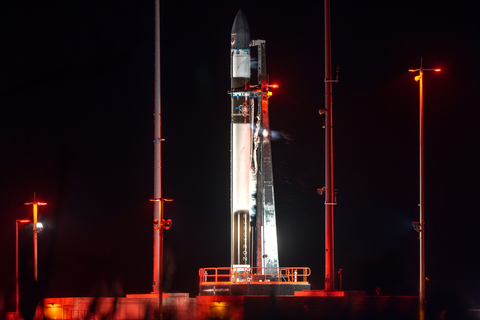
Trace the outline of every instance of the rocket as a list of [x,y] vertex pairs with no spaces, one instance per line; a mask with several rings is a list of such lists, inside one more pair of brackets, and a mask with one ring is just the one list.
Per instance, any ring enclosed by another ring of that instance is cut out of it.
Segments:
[[251,144],[252,138],[251,121],[253,117],[250,113],[250,105],[255,102],[249,91],[250,81],[250,32],[248,23],[243,12],[239,10],[234,20],[231,32],[231,55],[230,59],[231,93],[231,189],[231,267],[249,267],[251,258],[250,253],[251,248],[250,233],[250,174],[252,149]]

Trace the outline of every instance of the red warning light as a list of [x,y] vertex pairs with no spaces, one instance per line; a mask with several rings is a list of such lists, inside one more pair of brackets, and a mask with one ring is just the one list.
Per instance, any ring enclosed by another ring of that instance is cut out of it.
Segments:
[[435,69],[434,71],[438,72],[442,70],[440,69]]
[[272,96],[272,92],[270,90],[268,93],[268,97]]

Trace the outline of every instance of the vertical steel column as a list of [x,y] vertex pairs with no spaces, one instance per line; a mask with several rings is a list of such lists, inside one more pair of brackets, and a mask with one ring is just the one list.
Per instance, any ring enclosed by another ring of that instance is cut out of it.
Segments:
[[163,318],[163,230],[163,207],[164,203],[163,199],[160,199],[158,207],[159,207],[159,228],[158,232],[159,236],[158,253],[159,259],[159,269],[158,284],[159,306],[159,319],[162,320]]
[[34,256],[34,280],[38,282],[38,251],[37,246],[38,248],[37,242],[38,242],[37,221],[38,207],[37,203],[33,203],[33,236]]
[[[160,64],[160,4],[159,0],[155,0],[155,99],[154,124],[155,128],[154,135],[154,199],[161,199],[161,141],[161,99]],[[159,293],[160,269],[159,252],[160,248],[159,239],[159,233],[154,230],[153,265],[153,293]],[[154,206],[154,220],[159,220],[159,206]]]
[[16,314],[15,319],[16,319],[20,318],[19,313],[19,264],[18,257],[19,259],[18,252],[18,228],[19,220],[16,220]]
[[420,69],[409,69],[408,72],[419,72],[419,76],[415,76],[415,81],[419,82],[419,177],[420,197],[420,201],[419,205],[420,209],[420,222],[414,222],[414,229],[419,232],[420,251],[420,261],[419,284],[419,302],[420,308],[419,319],[423,320],[425,316],[425,283],[426,279],[425,272],[425,235],[424,206],[424,158],[423,149],[424,151],[423,142],[423,71],[433,71],[438,72],[442,69],[423,69],[422,58]]
[[159,198],[157,199],[150,199],[150,201],[158,202],[159,219],[154,221],[154,230],[158,230],[159,239],[158,252],[159,265],[158,284],[158,290],[159,312],[159,319],[161,320],[163,317],[163,234],[164,230],[168,230],[171,225],[171,221],[169,218],[166,223],[163,217],[164,209],[164,202],[167,201],[169,202],[174,200],[173,199]]
[[334,202],[333,191],[333,131],[332,102],[331,62],[330,11],[330,0],[325,0],[324,3],[325,28],[324,26],[325,36],[325,107],[326,111],[325,116],[325,280],[325,290],[330,291],[335,290],[334,283],[335,278],[334,273],[334,221],[333,208]]
[[420,179],[420,229],[419,234],[420,250],[420,261],[419,284],[420,313],[420,320],[423,320],[425,315],[425,251],[424,214],[424,179],[423,134],[423,73],[421,68],[419,71],[419,83],[420,89],[419,100],[419,146],[420,166],[419,170],[420,174],[419,181]]
[[48,204],[43,202],[39,202],[36,198],[36,194],[34,192],[34,202],[24,203],[26,205],[32,205],[33,207],[33,230],[34,262],[34,280],[38,282],[38,262],[37,245],[38,233],[42,231],[42,227],[38,228],[37,225],[37,221],[38,205],[43,206]]
[[22,220],[16,219],[16,310],[15,315],[16,313],[16,318],[14,319],[18,319],[20,318],[19,311],[19,264],[18,257],[19,259],[18,250],[18,240],[19,242],[18,229],[19,223],[25,223],[30,222],[30,220],[24,219]]

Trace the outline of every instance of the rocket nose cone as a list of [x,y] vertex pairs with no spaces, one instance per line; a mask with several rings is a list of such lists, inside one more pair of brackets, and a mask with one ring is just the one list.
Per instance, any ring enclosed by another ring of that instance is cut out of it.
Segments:
[[249,28],[248,23],[242,10],[239,9],[233,23],[231,33],[231,48],[247,49],[249,48],[250,38],[250,32]]

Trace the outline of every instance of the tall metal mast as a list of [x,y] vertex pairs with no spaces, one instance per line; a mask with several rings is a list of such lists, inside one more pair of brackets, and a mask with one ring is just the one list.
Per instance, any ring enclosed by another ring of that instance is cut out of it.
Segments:
[[420,312],[419,319],[422,320],[425,318],[425,283],[426,279],[425,272],[425,232],[424,209],[424,142],[424,132],[423,102],[423,71],[433,71],[438,72],[442,69],[423,69],[423,64],[421,59],[420,69],[409,69],[409,72],[419,72],[419,75],[415,76],[415,81],[419,82],[419,173],[420,201],[419,205],[420,213],[420,221],[413,223],[415,231],[419,232],[420,248],[419,252],[420,254],[419,290],[419,296]]
[[334,273],[334,212],[333,207],[336,203],[334,201],[333,176],[333,128],[332,105],[332,81],[331,64],[330,9],[330,0],[324,0],[325,42],[325,129],[325,216],[325,290],[330,291],[335,290],[334,281],[335,280]]
[[[160,4],[159,0],[155,0],[155,5],[155,103],[154,124],[155,128],[154,139],[154,199],[161,199],[161,151],[161,99],[160,66]],[[159,232],[153,228],[154,239],[153,258],[154,269],[153,274],[153,293],[159,293],[160,285],[160,259],[159,255],[160,239]],[[159,211],[160,211],[159,206],[154,206],[154,220],[160,220]]]
[[44,206],[48,203],[40,202],[37,200],[35,192],[34,193],[34,202],[24,203],[26,205],[32,205],[33,209],[33,236],[34,258],[34,280],[38,282],[38,258],[37,247],[38,233],[42,231],[43,226],[39,223],[37,223],[38,206]]

